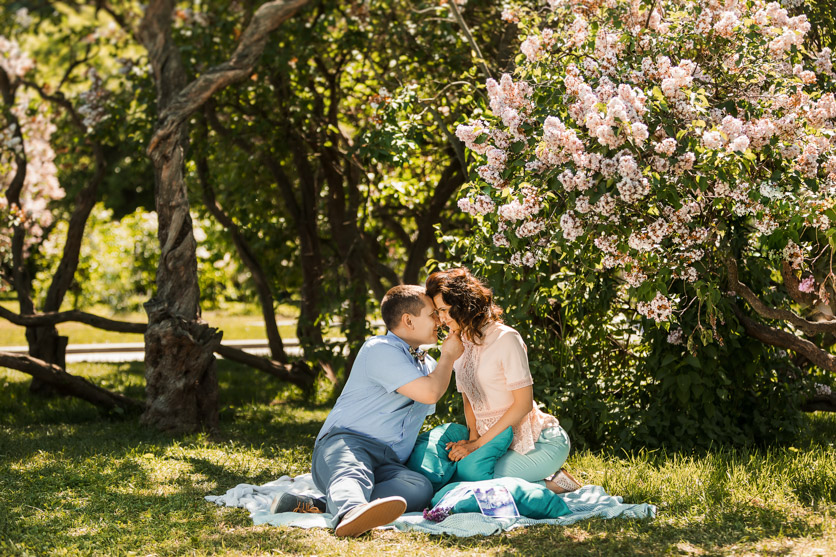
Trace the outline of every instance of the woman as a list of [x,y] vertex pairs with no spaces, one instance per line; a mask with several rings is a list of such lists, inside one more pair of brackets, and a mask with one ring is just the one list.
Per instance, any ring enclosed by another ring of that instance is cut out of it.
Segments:
[[570,443],[567,435],[556,418],[541,411],[533,402],[533,382],[529,369],[525,344],[517,331],[503,324],[500,317],[502,310],[493,303],[492,291],[464,267],[430,274],[426,284],[427,293],[433,300],[439,321],[453,332],[460,332],[465,352],[454,364],[457,389],[462,394],[469,439],[448,444],[448,457],[454,461],[460,460],[495,437],[509,427],[513,427],[513,441],[507,453],[497,460],[494,477],[518,477],[532,482],[544,480],[547,487],[558,494],[578,489],[581,485],[561,468],[569,453]]

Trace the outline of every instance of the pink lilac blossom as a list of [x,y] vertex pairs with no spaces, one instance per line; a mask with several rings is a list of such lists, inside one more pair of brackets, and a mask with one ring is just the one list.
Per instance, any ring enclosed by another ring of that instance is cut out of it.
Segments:
[[706,131],[702,136],[702,140],[703,146],[709,149],[718,149],[723,146],[724,140],[722,134],[716,131]]
[[815,178],[817,174],[818,166],[819,149],[814,143],[806,144],[802,152],[795,161],[795,166],[801,174],[809,178]]
[[582,222],[570,211],[561,216],[559,222],[564,238],[568,241],[573,241],[583,234],[583,229]]
[[814,293],[816,289],[816,283],[814,277],[811,275],[800,281],[798,288],[799,291],[806,293]]
[[604,235],[595,238],[593,242],[596,247],[603,252],[609,254],[614,255],[618,253],[617,244],[618,246],[618,238],[615,236],[610,236]]
[[506,22],[511,23],[519,23],[520,21],[519,17],[515,11],[511,7],[507,7],[503,9],[501,15],[501,19]]
[[731,152],[742,152],[746,150],[749,146],[750,142],[749,138],[745,135],[740,135],[730,142],[727,149]]
[[696,269],[692,267],[686,267],[678,274],[678,278],[685,280],[690,283],[693,283],[697,281],[699,277],[699,275]]
[[[588,232],[602,254],[601,265],[618,270],[630,286],[639,286],[662,266],[689,285],[701,276],[693,265],[714,251],[719,237],[713,219],[734,214],[746,217],[751,245],[757,249],[763,237],[786,225],[788,205],[802,217],[800,222],[823,230],[831,224],[825,213],[832,209],[836,186],[836,97],[815,89],[833,68],[830,49],[800,58],[794,51],[810,28],[805,16],[792,17],[777,3],[708,0],[690,4],[656,3],[649,14],[636,0],[585,0],[582,9],[563,0],[552,1],[562,8],[554,13],[554,35],[575,63],[544,57],[546,36],[536,30],[522,46],[528,60],[520,63],[518,83],[507,76],[487,84],[496,128],[462,130],[463,141],[473,143],[483,134],[481,150],[488,160],[478,171],[485,181],[509,189],[523,179],[536,185],[540,195],[524,195],[499,207],[494,245],[505,248],[511,233],[547,250],[534,252],[521,250],[512,261],[522,266],[525,254],[539,259],[561,236],[539,234],[558,221],[564,241],[573,242]],[[757,167],[749,176],[739,172],[741,155],[773,158],[787,180],[777,189]],[[658,321],[671,317],[671,301],[658,297],[642,306],[643,314]],[[561,73],[565,93],[549,96],[548,107],[537,105],[546,95],[532,96],[530,86],[552,88]],[[549,195],[549,214],[532,219],[527,200]],[[626,8],[627,15],[616,25],[596,10],[602,6]],[[517,166],[507,170],[511,139],[527,173],[543,173],[542,177],[525,176]],[[711,50],[699,55],[700,66],[688,59],[697,49],[698,36],[713,37]],[[709,180],[710,189],[685,177],[686,172]],[[595,18],[596,30],[590,39],[587,18]],[[507,136],[501,146],[494,137],[500,127]],[[803,185],[798,175],[817,181],[818,187]],[[731,72],[736,90],[721,85]],[[729,178],[717,180],[717,169],[724,167]],[[726,94],[729,105],[714,103]],[[652,187],[662,194],[648,199]],[[621,58],[628,43],[631,56]],[[700,145],[715,152],[703,154]],[[510,176],[501,182],[499,172]]]
[[740,23],[737,14],[732,11],[725,11],[720,14],[720,19],[715,24],[713,28],[716,33],[720,36],[729,39],[733,37],[735,29]]
[[[17,170],[16,155],[26,152],[26,171],[20,195],[20,209],[27,232],[24,248],[28,249],[41,239],[45,230],[53,221],[53,215],[49,208],[50,201],[64,198],[65,194],[58,180],[58,170],[54,161],[56,156],[50,142],[52,134],[58,129],[51,121],[51,115],[46,104],[39,104],[35,110],[31,110],[32,100],[23,93],[18,92],[19,97],[11,110],[21,124],[20,130],[9,125],[2,134],[4,142],[10,149],[0,151],[0,185],[7,185]],[[15,136],[22,135],[23,143]]]
[[458,207],[464,212],[466,212],[473,216],[489,214],[493,212],[495,208],[495,204],[491,198],[485,195],[479,195],[474,198],[476,199],[463,198],[458,201]]
[[545,119],[543,126],[543,141],[536,150],[537,157],[545,165],[554,166],[565,163],[575,155],[583,153],[584,147],[575,130],[568,128],[558,117],[550,116]]
[[460,124],[455,131],[456,135],[465,145],[469,149],[480,155],[485,154],[491,146],[488,142],[476,143],[482,134],[486,134],[489,130],[489,125],[484,120],[477,120],[468,124]]
[[510,247],[510,243],[506,236],[502,233],[497,233],[493,235],[492,240],[495,246],[502,248],[506,248]]
[[620,36],[615,30],[604,27],[600,27],[595,39],[595,57],[599,64],[602,72],[608,75],[612,75],[615,71],[617,66],[618,58],[624,48],[624,44],[620,40]]
[[628,239],[628,244],[631,248],[640,252],[646,252],[652,250],[654,247],[654,243],[646,233],[643,231],[641,232],[635,232],[631,233]]
[[528,36],[520,46],[520,50],[527,58],[529,62],[536,62],[543,56],[544,52],[539,37],[535,35]]
[[616,207],[616,199],[608,193],[604,193],[593,206],[594,211],[602,216],[608,217],[614,214]]
[[638,267],[634,265],[629,271],[625,271],[622,275],[628,286],[635,288],[641,286],[648,278],[646,274],[641,271]]
[[524,219],[528,216],[528,214],[523,205],[519,200],[515,199],[507,203],[500,206],[497,213],[504,219],[512,222]]
[[801,247],[791,240],[790,240],[784,248],[783,253],[784,259],[791,265],[793,269],[800,269],[804,262],[804,251]]
[[588,21],[582,16],[576,14],[575,18],[569,30],[568,36],[567,45],[577,48],[582,46],[588,37]]
[[796,64],[793,68],[793,75],[800,79],[803,83],[808,85],[816,83],[816,76],[814,72],[807,70],[805,70],[801,64]]
[[26,52],[22,51],[20,47],[16,41],[8,39],[4,36],[0,35],[0,67],[12,78],[17,78],[22,77],[35,66],[34,61]]
[[692,152],[686,152],[677,158],[676,163],[673,168],[673,172],[678,176],[692,169],[696,160],[696,155]]
[[491,108],[494,114],[499,116],[513,137],[518,139],[522,138],[519,127],[523,122],[526,115],[531,109],[529,98],[532,91],[530,86],[525,81],[514,82],[510,75],[505,73],[498,83],[493,79],[488,79],[486,84]]
[[826,162],[823,165],[823,169],[827,174],[828,180],[832,181],[836,181],[836,155],[827,158]]
[[673,307],[669,299],[659,292],[650,303],[640,301],[637,305],[637,311],[644,316],[657,322],[661,322],[668,321],[671,316]]
[[516,229],[516,235],[520,238],[526,238],[538,234],[544,230],[546,225],[544,220],[540,219],[529,221],[524,223]]
[[814,65],[817,72],[828,75],[833,76],[832,51],[830,48],[826,47],[817,53]]
[[676,150],[677,144],[676,140],[672,138],[667,138],[662,141],[655,144],[654,149],[657,153],[662,154],[669,156],[673,154]]
[[669,99],[674,99],[683,94],[682,90],[691,86],[693,80],[692,74],[696,68],[695,64],[689,60],[682,60],[679,65],[672,67],[664,72],[660,71],[661,74],[667,76],[662,79],[661,88],[664,95]]

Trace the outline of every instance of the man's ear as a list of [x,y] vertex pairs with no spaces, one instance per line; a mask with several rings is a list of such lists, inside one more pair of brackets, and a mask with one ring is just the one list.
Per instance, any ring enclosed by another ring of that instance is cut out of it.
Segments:
[[401,317],[401,324],[409,329],[413,329],[412,317],[408,312],[404,312]]

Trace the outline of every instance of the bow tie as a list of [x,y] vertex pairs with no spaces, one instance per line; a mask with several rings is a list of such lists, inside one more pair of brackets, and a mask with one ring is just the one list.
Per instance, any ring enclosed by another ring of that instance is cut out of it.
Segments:
[[420,348],[414,348],[410,347],[409,350],[410,355],[422,363],[424,362],[427,351]]

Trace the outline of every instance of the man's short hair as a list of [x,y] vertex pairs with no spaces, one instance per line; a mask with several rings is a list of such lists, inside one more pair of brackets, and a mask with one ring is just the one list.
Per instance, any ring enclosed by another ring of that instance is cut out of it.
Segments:
[[388,330],[391,330],[397,326],[405,312],[418,317],[425,306],[425,301],[426,291],[424,287],[416,285],[399,285],[390,289],[384,297],[381,303],[381,312],[383,320]]

